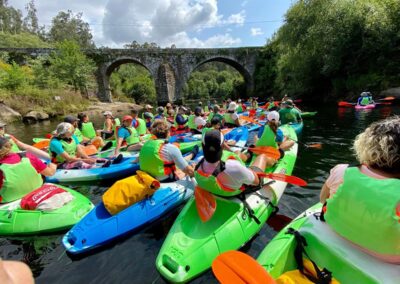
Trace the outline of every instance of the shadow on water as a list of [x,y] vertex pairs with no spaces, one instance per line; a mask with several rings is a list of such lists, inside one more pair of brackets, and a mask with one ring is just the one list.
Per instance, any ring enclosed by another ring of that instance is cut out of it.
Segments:
[[[80,257],[71,256],[66,253],[61,243],[63,232],[54,235],[0,239],[0,256],[6,259],[25,260],[33,270],[37,283],[165,283],[164,279],[160,276],[155,267],[155,259],[164,240],[178,213],[176,209],[156,222],[93,252]],[[302,134],[299,138],[304,144],[313,143],[322,143],[322,149],[308,148],[301,145],[299,149],[299,155],[293,175],[301,177],[307,181],[308,185],[304,188],[289,185],[279,204],[280,209],[279,213],[293,218],[319,200],[320,190],[332,167],[339,163],[351,163],[356,162],[350,148],[356,135],[362,131],[372,122],[394,114],[400,114],[400,108],[384,106],[368,112],[345,108],[320,108],[316,117],[305,121],[305,126]],[[53,121],[33,125],[13,124],[8,126],[8,132],[28,143],[32,137],[39,137],[55,129],[57,122]],[[256,257],[276,232],[266,224],[256,237],[241,249],[247,253]],[[71,187],[86,195],[96,204],[101,200],[101,195],[113,182],[101,183],[76,184]],[[209,270],[191,283],[217,283]]]

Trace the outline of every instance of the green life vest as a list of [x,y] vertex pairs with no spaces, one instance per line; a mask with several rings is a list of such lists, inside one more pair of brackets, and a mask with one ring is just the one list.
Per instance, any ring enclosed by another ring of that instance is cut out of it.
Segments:
[[278,148],[278,145],[276,141],[276,136],[272,129],[271,129],[269,125],[266,124],[263,132],[261,137],[260,138],[256,143],[256,146],[268,146],[276,148]]
[[85,122],[87,123],[82,123],[82,128],[81,132],[83,136],[87,138],[92,139],[95,137],[96,137],[96,132],[95,130],[92,122]]
[[237,112],[243,112],[243,108],[242,104],[239,104],[237,110]]
[[273,102],[269,102],[267,109],[268,110],[270,110],[275,107],[275,103]]
[[376,179],[361,173],[359,169],[355,167],[348,167],[345,172],[343,182],[332,197],[327,200],[325,220],[336,233],[356,244],[367,249],[381,254],[394,255],[400,255],[400,218],[396,213],[396,209],[400,202],[400,180],[392,178],[388,179]]
[[29,159],[21,155],[20,154],[21,160],[18,164],[0,164],[0,169],[3,173],[4,178],[2,186],[0,190],[0,203],[4,203],[11,202],[17,200],[21,198],[32,191],[40,187],[43,183],[42,177],[31,164]]
[[137,131],[134,127],[129,127],[126,129],[129,129],[131,134],[131,135],[126,138],[126,142],[129,146],[130,145],[136,144],[140,142],[139,135]]
[[370,98],[368,97],[362,97],[362,101],[361,99],[360,105],[365,106],[370,104]]
[[112,126],[112,128],[115,133],[117,127],[121,125],[120,119],[118,118],[114,118],[113,128]]
[[4,138],[8,139],[8,140],[11,144],[12,146],[11,151],[15,153],[17,153],[21,151],[14,141],[12,139],[10,135],[6,134],[4,134]]
[[150,140],[144,143],[143,147],[141,149],[139,154],[139,158],[140,170],[145,172],[156,178],[159,177],[173,174],[175,167],[173,163],[166,163],[162,160],[160,155],[160,151],[163,145],[166,144],[165,140],[158,139],[156,140]]
[[243,164],[240,158],[234,153],[227,151],[223,151],[223,155],[219,164],[212,174],[208,174],[204,173],[201,169],[201,165],[203,164],[204,160],[201,161],[196,168],[195,174],[194,175],[199,187],[203,189],[216,195],[223,196],[234,196],[239,194],[243,191],[240,189],[231,189],[223,186],[217,179],[218,174],[224,171],[225,167],[225,163],[228,159],[233,158],[239,161]]
[[236,125],[236,122],[233,120],[232,115],[234,113],[228,113],[228,112],[224,114],[223,117],[225,121],[225,123],[230,123],[228,124]]
[[83,135],[79,129],[80,128],[75,128],[75,130],[74,134],[77,138],[80,144],[83,140]]
[[197,129],[197,127],[195,123],[195,115],[191,114],[193,115],[190,115],[188,121],[188,125],[189,129]]
[[139,135],[143,135],[147,133],[147,131],[146,122],[142,119],[137,117],[136,119],[138,124],[137,128],[136,129]]
[[204,127],[202,130],[202,137],[203,139],[206,133],[212,130],[214,130],[214,128],[210,127],[212,128]]
[[[64,150],[69,156],[74,157],[76,156],[77,146],[77,145],[74,139],[72,138],[71,137],[71,141],[69,144],[67,141],[60,139],[59,140],[61,143]],[[61,163],[65,162],[65,160],[61,155],[57,155],[55,158],[55,159],[57,163]],[[54,153],[50,153],[51,157],[53,154]],[[51,138],[54,139],[58,139],[56,138]],[[50,142],[51,144],[51,141]]]

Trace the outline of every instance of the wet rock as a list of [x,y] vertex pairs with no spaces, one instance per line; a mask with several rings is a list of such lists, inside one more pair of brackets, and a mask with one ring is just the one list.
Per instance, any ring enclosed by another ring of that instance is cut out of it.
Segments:
[[42,111],[30,111],[23,117],[23,121],[28,123],[32,123],[33,122],[47,120],[49,119],[49,115],[46,113]]
[[22,117],[21,114],[9,107],[0,102],[0,121],[5,122],[10,122],[14,121],[21,120]]

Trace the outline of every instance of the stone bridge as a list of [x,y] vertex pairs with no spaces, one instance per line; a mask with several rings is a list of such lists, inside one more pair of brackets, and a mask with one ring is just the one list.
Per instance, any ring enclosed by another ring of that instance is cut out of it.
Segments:
[[[235,68],[244,78],[246,85],[247,94],[251,94],[254,88],[254,74],[256,66],[256,59],[262,47],[242,47],[240,48],[186,49],[171,48],[161,49],[110,49],[106,48],[90,50],[86,50],[85,53],[96,62],[98,68],[96,74],[98,85],[98,96],[101,101],[108,102],[112,102],[112,97],[109,82],[110,76],[114,70],[122,64],[131,63],[139,64],[146,68],[153,77],[156,89],[158,103],[160,104],[182,100],[181,94],[184,86],[193,71],[198,67],[209,62],[223,62]],[[41,55],[48,55],[53,49],[20,49],[0,48],[0,51],[12,52],[14,54],[23,54],[35,57]]]

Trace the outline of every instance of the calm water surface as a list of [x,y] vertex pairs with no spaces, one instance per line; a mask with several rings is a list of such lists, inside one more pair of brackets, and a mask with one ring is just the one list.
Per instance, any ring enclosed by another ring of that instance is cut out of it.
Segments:
[[[177,215],[176,211],[166,216],[161,220],[145,228],[93,253],[80,257],[72,257],[65,253],[61,240],[64,232],[53,235],[18,238],[0,238],[0,256],[5,259],[24,260],[33,270],[37,283],[165,283],[155,268],[155,259],[168,231]],[[319,191],[331,168],[338,163],[345,163],[354,162],[350,147],[355,136],[368,126],[372,122],[393,114],[400,114],[400,107],[383,107],[370,111],[356,111],[352,109],[323,108],[310,110],[318,110],[318,115],[313,119],[306,120],[303,132],[299,139],[303,143],[319,142],[323,144],[323,150],[318,150],[300,145],[297,163],[293,174],[308,181],[308,186],[304,188],[289,185],[279,204],[281,214],[294,217],[318,201]],[[28,126],[21,124],[8,125],[8,132],[26,142],[30,142],[32,137],[39,137],[55,129],[58,121],[51,121]],[[244,247],[243,250],[255,258],[276,232],[265,225],[257,237]],[[95,205],[100,201],[102,193],[107,189],[107,185],[92,184],[72,187],[90,198]],[[210,271],[192,282],[194,283],[216,283]],[[101,125],[100,117],[94,120],[97,126]]]

